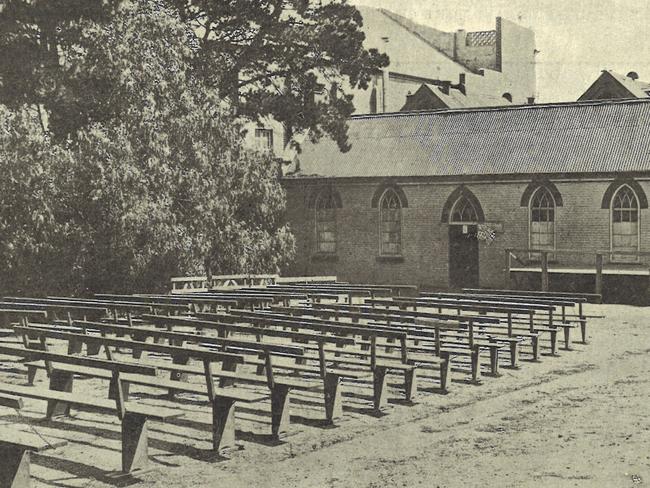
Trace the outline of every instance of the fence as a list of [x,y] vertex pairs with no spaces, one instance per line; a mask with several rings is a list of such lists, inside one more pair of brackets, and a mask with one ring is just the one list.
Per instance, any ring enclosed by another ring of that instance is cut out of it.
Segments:
[[[549,291],[549,274],[553,272],[557,273],[580,274],[595,274],[595,293],[602,295],[604,274],[635,276],[650,276],[650,258],[644,261],[640,259],[650,257],[650,252],[632,251],[615,251],[555,250],[527,249],[512,249],[505,249],[505,284],[510,285],[512,272],[541,272],[541,291]],[[571,255],[581,256],[578,260],[560,263],[560,257]],[[521,263],[521,267],[512,267],[512,258]],[[549,256],[556,258],[556,262],[552,263],[554,267],[549,267]],[[592,265],[584,266],[585,260],[591,261]],[[531,256],[539,257],[539,261],[530,259]],[[576,261],[582,263],[581,268],[575,265]],[[606,256],[610,257],[606,264],[605,260]],[[516,252],[524,256],[518,256]]]

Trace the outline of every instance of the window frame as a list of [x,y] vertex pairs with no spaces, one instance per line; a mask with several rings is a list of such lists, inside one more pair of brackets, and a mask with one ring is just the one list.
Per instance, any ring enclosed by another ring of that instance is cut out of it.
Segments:
[[256,127],[255,130],[255,139],[257,143],[260,150],[263,151],[274,152],[274,130],[270,128],[266,127]]
[[[404,206],[402,201],[397,191],[393,188],[389,187],[384,190],[378,202],[379,216],[378,227],[379,249],[379,257],[394,257],[398,258],[403,256],[403,252],[402,223],[403,219],[402,210]],[[399,252],[395,253],[385,252],[383,237],[385,233],[383,229],[384,219],[384,203],[388,197],[389,197],[396,201],[398,206],[398,220],[397,220],[399,228],[398,233]]]
[[[552,203],[553,219],[553,240],[552,249],[546,250],[541,248],[540,250],[552,252],[557,250],[557,228],[556,224],[557,210],[558,206],[555,197],[550,189],[543,185],[539,185],[532,193],[529,200],[528,209],[528,248],[532,250],[533,222],[533,202],[540,192],[546,192]],[[542,258],[537,255],[540,253],[532,253],[531,251],[529,258],[533,260]],[[549,254],[549,258],[555,259],[555,254]],[[543,208],[547,210],[551,207],[535,207],[541,209]]]
[[[610,249],[609,261],[613,263],[638,263],[640,258],[638,254],[632,259],[633,256],[620,255],[620,257],[616,259],[616,252],[614,249],[614,212],[621,209],[615,208],[615,201],[620,192],[624,189],[627,189],[633,196],[636,203],[636,213],[637,217],[636,222],[637,226],[636,227],[636,251],[640,253],[641,247],[641,203],[636,191],[628,183],[623,183],[614,191],[611,198],[609,207]],[[624,259],[627,257],[632,258],[630,259]],[[626,208],[625,210],[632,210]]]
[[[314,201],[314,213],[313,217],[314,227],[314,245],[313,254],[320,256],[335,256],[338,251],[338,244],[337,202],[333,191],[321,191],[316,197]],[[328,210],[332,212],[333,216],[330,222],[332,223],[333,227],[334,241],[322,241],[320,238],[321,233],[319,227],[319,223],[325,220],[319,220],[319,212],[323,210]],[[321,242],[333,242],[334,246],[334,251],[329,251],[321,250]],[[325,201],[326,199],[329,206],[325,207],[321,207],[321,202]]]
[[[478,210],[470,198],[467,197],[467,195],[461,194],[456,200],[452,206],[449,215],[449,225],[477,225],[480,223],[479,212]],[[458,221],[454,220],[454,215],[459,204],[463,200],[465,200],[473,210],[474,215],[475,219],[471,221]]]

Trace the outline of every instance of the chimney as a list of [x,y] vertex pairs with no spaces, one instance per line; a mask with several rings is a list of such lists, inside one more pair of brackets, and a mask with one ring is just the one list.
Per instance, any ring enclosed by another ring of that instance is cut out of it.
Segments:
[[535,103],[535,97],[528,97],[527,99],[527,103],[530,105],[534,105]]

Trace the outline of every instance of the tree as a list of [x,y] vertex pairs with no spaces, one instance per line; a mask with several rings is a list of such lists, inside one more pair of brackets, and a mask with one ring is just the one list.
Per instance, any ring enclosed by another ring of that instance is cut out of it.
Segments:
[[114,17],[121,0],[59,0],[55,2],[38,0],[3,0],[0,4],[0,50],[4,59],[0,66],[0,102],[16,110],[27,104],[34,107],[44,133],[48,128],[53,136],[63,139],[85,125],[93,113],[102,107],[93,107],[92,103],[96,98],[88,94],[101,90],[101,81],[96,85],[79,87],[73,80],[76,68],[75,61],[82,55],[87,43],[91,41],[84,29],[89,23],[104,24]]
[[[22,221],[5,225],[8,235],[29,236],[28,242],[46,243],[46,249],[27,259],[9,249],[5,256],[17,269],[38,275],[41,269],[57,269],[38,285],[50,293],[53,289],[76,293],[107,291],[127,292],[167,288],[170,275],[202,272],[206,267],[219,271],[256,271],[273,272],[291,256],[294,241],[282,219],[285,198],[277,177],[275,163],[267,156],[247,151],[242,145],[241,130],[216,90],[206,87],[194,73],[191,34],[175,13],[157,1],[141,0],[123,3],[109,22],[85,22],[82,31],[85,47],[68,73],[68,81],[81,85],[92,79],[106,80],[101,97],[109,107],[65,139],[48,139],[39,128],[35,112],[19,109],[9,110],[6,151],[0,155],[0,166],[20,158],[28,164],[18,166],[29,175],[31,162],[38,160],[48,168],[46,183],[24,185],[18,190],[38,189],[25,193],[24,211],[13,206],[22,202],[9,197],[1,214],[20,213]],[[21,139],[38,142],[39,154],[21,144]],[[36,226],[42,213],[48,226],[46,235]]]
[[185,22],[194,27],[199,34],[199,53],[196,58],[197,66],[209,84],[216,87],[238,110],[239,114],[254,120],[270,117],[282,123],[289,138],[295,134],[308,132],[314,142],[326,133],[336,140],[342,150],[347,150],[347,130],[346,119],[354,112],[349,88],[366,89],[372,76],[388,64],[388,57],[374,49],[366,50],[363,46],[362,18],[357,9],[345,0],[235,0],[172,0]]

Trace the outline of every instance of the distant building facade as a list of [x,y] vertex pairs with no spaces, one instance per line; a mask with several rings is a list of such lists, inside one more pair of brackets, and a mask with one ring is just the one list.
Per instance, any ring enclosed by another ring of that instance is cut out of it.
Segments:
[[[351,151],[342,154],[331,140],[305,145],[292,171],[283,180],[288,196],[288,218],[297,240],[297,259],[285,273],[299,275],[328,274],[350,282],[410,283],[437,288],[473,286],[504,287],[505,249],[549,250],[554,266],[579,275],[581,269],[594,268],[594,253],[606,251],[605,264],[614,273],[631,274],[648,281],[648,271],[631,252],[650,251],[650,228],[647,196],[650,192],[650,99],[520,106],[498,108],[356,116],[350,120]],[[539,267],[539,254],[517,251],[515,261]],[[569,258],[559,250],[580,251]]]
[[[498,16],[494,30],[471,32],[460,30],[450,33],[419,24],[387,10],[368,7],[358,7],[364,19],[363,29],[366,35],[366,47],[375,48],[388,54],[391,60],[390,65],[374,78],[369,90],[355,92],[356,114],[397,112],[404,109],[409,99],[420,90],[427,88],[438,97],[441,108],[461,108],[532,103],[536,95],[535,50],[535,32]],[[432,109],[437,107],[427,106],[415,106],[412,99],[410,109]]]

